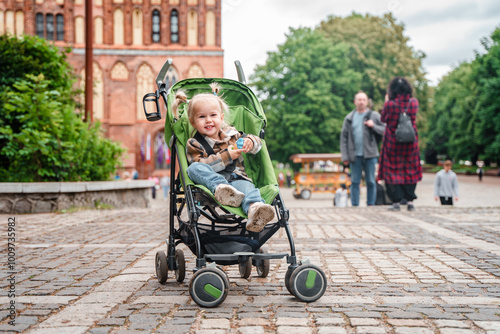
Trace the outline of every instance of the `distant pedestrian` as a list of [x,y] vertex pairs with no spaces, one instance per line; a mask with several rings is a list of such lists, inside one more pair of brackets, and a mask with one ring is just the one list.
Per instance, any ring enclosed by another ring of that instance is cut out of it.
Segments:
[[434,193],[436,202],[439,198],[442,205],[453,205],[453,197],[455,197],[455,201],[458,201],[459,191],[458,180],[456,174],[452,170],[452,161],[447,159],[444,163],[444,168],[437,173],[435,178],[434,185]]
[[285,178],[284,174],[281,170],[278,175],[278,177],[279,187],[282,188],[284,186]]
[[289,188],[291,187],[291,183],[292,179],[291,172],[289,171],[287,171],[286,177],[287,187]]
[[483,167],[478,167],[476,171],[476,172],[478,175],[479,181],[482,181],[483,173]]
[[165,174],[161,177],[160,182],[160,186],[162,187],[163,193],[163,198],[166,199],[168,198],[168,194],[170,183],[170,178],[168,174]]
[[370,110],[368,106],[368,95],[361,91],[355,95],[354,99],[355,109],[348,113],[343,122],[340,139],[340,146],[342,161],[345,167],[350,167],[351,171],[351,200],[352,206],[359,206],[360,192],[360,186],[363,170],[365,175],[365,180],[367,188],[367,206],[375,205],[376,197],[376,193],[375,170],[379,155],[379,151],[375,133],[379,135],[383,134],[385,130],[385,124],[381,122],[380,115],[378,112]]
[[[417,198],[415,193],[416,185],[422,178],[422,170],[416,123],[416,118],[419,106],[418,100],[412,97],[412,86],[406,78],[400,77],[396,77],[390,81],[384,106],[381,112],[381,121],[387,124],[380,156],[378,178],[385,181],[386,190],[393,204],[388,210],[395,211],[400,211],[400,202],[404,197],[407,201],[407,207],[408,211],[415,211],[413,200]],[[411,119],[412,126],[416,135],[415,141],[410,143],[403,143],[397,142],[395,133],[398,125],[399,115],[406,110]]]
[[335,193],[334,201],[334,205],[337,207],[347,207],[348,197],[348,192],[346,188],[346,184],[342,183],[340,188],[337,189]]

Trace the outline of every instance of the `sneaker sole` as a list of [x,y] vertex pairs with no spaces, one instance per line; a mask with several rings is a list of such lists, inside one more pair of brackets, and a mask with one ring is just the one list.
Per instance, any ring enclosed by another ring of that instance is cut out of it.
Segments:
[[267,223],[274,219],[274,211],[272,207],[268,206],[260,206],[256,211],[253,216],[253,220],[251,222],[247,223],[246,228],[249,231],[254,232],[258,232],[262,231]]

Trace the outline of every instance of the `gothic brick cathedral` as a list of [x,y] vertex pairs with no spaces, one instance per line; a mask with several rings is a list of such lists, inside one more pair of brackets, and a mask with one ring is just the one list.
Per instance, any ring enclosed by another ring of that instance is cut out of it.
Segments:
[[[101,122],[108,137],[121,142],[127,151],[123,161],[126,170],[138,169],[141,178],[146,178],[155,172],[167,167],[163,138],[164,120],[154,123],[148,123],[145,118],[141,101],[145,94],[155,91],[154,79],[166,59],[173,58],[173,65],[168,74],[170,85],[181,79],[196,77],[223,77],[223,51],[221,47],[221,0],[93,0],[94,57],[93,70],[94,83],[93,116]],[[85,60],[85,0],[0,0],[0,33],[37,35],[51,41],[59,47],[72,46],[72,52],[67,59],[81,78],[79,84],[84,86]],[[145,154],[149,141],[152,154]]]

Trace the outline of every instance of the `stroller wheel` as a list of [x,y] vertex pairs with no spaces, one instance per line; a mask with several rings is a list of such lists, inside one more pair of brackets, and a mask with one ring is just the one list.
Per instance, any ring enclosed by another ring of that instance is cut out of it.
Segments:
[[185,277],[185,259],[184,254],[182,250],[179,249],[175,251],[175,259],[177,267],[175,271],[175,275],[177,282],[182,283]]
[[290,266],[289,266],[285,275],[285,286],[287,289],[289,293],[293,295],[293,293],[291,289],[291,276],[295,268],[296,270],[297,266],[294,267]]
[[240,277],[245,279],[249,277],[251,273],[252,267],[252,261],[251,257],[247,257],[246,261],[242,262],[239,262],[239,269]]
[[168,270],[167,259],[166,255],[164,251],[158,251],[156,254],[155,261],[156,273],[157,279],[160,284],[164,284],[167,280],[168,276]]
[[290,280],[290,285],[291,293],[301,301],[308,302],[313,302],[320,298],[325,292],[327,285],[326,275],[324,273],[319,267],[311,264],[305,264],[307,265],[302,265],[296,268],[291,275]]
[[[264,259],[266,260],[260,260],[258,265],[256,265],[256,268],[258,276],[264,278],[268,276],[270,268],[270,260],[268,259]],[[267,250],[265,248],[261,248],[256,252],[259,254],[267,254]]]
[[228,292],[229,282],[224,272],[217,268],[206,267],[197,271],[190,282],[189,289],[190,296],[195,302],[197,304],[202,307],[215,307],[221,304],[226,299]]

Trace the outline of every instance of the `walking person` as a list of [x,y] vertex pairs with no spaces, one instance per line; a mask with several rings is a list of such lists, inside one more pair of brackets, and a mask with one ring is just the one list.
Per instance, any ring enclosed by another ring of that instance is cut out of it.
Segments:
[[356,94],[354,99],[355,109],[348,114],[344,119],[341,134],[340,141],[342,160],[345,166],[349,166],[351,174],[351,202],[352,206],[359,206],[360,190],[360,186],[363,170],[367,187],[367,206],[375,205],[376,195],[375,170],[379,155],[378,144],[375,134],[383,135],[386,126],[382,122],[379,113],[368,108],[368,95],[361,91]]
[[[420,155],[418,139],[418,134],[416,126],[416,117],[419,105],[418,100],[412,97],[413,93],[412,87],[408,80],[402,77],[396,77],[389,83],[388,92],[384,106],[381,112],[381,121],[386,123],[386,128],[380,156],[378,179],[385,181],[387,192],[393,204],[390,211],[400,211],[400,203],[403,199],[407,199],[407,207],[408,211],[414,211],[415,209],[413,202],[417,197],[415,194],[416,185],[422,178],[422,169],[420,161]],[[404,112],[408,114],[411,120],[411,125],[415,133],[415,141],[408,143],[396,142],[396,131],[400,114]]]
[[446,160],[443,166],[444,168],[437,173],[434,182],[434,192],[436,202],[439,198],[442,205],[453,205],[453,197],[455,197],[455,201],[458,201],[459,191],[458,181],[457,176],[452,170],[452,160]]

